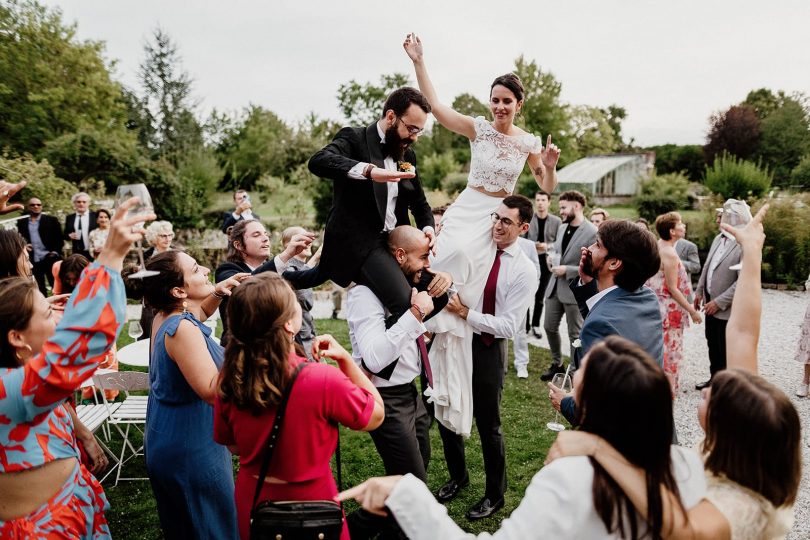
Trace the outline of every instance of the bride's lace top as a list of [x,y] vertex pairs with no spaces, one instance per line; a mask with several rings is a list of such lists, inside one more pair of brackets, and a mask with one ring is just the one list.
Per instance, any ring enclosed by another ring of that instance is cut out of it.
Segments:
[[484,117],[480,116],[474,119],[476,137],[471,142],[471,162],[468,182],[468,186],[475,187],[484,187],[486,191],[493,192],[504,190],[509,193],[513,193],[518,176],[522,171],[529,153],[539,153],[543,147],[540,139],[533,135],[508,136],[497,131],[492,126]]
[[783,539],[792,527],[793,515],[792,507],[785,507],[775,508],[772,503],[759,494],[736,483],[723,476],[717,476],[707,473],[707,488],[706,499],[712,503],[727,519],[731,528],[731,540]]

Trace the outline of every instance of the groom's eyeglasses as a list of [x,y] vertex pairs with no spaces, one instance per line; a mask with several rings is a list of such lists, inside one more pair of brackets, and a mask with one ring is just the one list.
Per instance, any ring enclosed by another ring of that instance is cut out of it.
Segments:
[[508,227],[517,224],[510,219],[505,217],[501,217],[497,212],[493,212],[491,215],[492,224],[496,224],[499,220],[504,227]]
[[424,128],[420,128],[415,126],[410,125],[405,122],[400,118],[398,118],[397,121],[402,123],[406,128],[409,134],[412,135],[417,135],[421,134],[424,130]]

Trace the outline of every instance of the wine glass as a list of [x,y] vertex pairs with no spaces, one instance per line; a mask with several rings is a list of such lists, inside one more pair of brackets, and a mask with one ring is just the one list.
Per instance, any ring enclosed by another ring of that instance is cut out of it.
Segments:
[[[744,228],[753,218],[749,206],[745,201],[734,199],[729,199],[724,203],[723,210],[721,217],[721,222],[735,228]],[[735,271],[741,269],[742,265],[739,263],[729,267],[729,270]],[[735,241],[735,238],[729,233],[723,230],[722,234],[729,239]]]
[[547,257],[546,260],[549,270],[555,266],[559,265],[561,257],[556,251],[555,247],[552,244],[547,247],[546,253]]
[[128,328],[128,334],[135,342],[142,336],[144,332],[142,327],[139,321],[130,321]]
[[[552,383],[555,387],[559,388],[565,392],[570,392],[572,388],[572,382],[571,377],[569,374],[570,364],[565,373],[556,373],[552,379]],[[560,414],[558,410],[555,415],[555,421],[547,423],[547,428],[553,431],[559,432],[566,429],[564,425],[559,420]]]
[[[151,197],[148,190],[144,184],[140,183],[138,184],[132,184],[120,185],[117,189],[115,199],[115,209],[119,208],[124,202],[133,197],[138,197],[140,202],[129,209],[128,216],[137,216],[153,213],[154,208]],[[146,270],[143,255],[142,240],[137,240],[136,247],[141,269],[128,277],[138,279],[159,275],[157,271]]]

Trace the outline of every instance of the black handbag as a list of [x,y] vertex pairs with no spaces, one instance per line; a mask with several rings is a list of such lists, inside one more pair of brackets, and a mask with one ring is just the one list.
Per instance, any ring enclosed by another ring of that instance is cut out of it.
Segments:
[[[253,500],[250,523],[250,540],[339,540],[342,532],[344,518],[341,505],[335,501],[327,500],[293,501],[258,501],[279,435],[288,399],[298,374],[307,363],[301,363],[293,373],[281,402],[278,407],[275,420],[267,443],[268,447],[261,468]],[[340,445],[338,440],[336,455],[338,474],[338,485],[341,485],[340,456]]]

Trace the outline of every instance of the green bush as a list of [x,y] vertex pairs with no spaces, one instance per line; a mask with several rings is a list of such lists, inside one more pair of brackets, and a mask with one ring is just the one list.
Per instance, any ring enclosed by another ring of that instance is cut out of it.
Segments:
[[687,177],[681,173],[670,173],[662,175],[655,175],[641,184],[641,191],[634,201],[638,214],[652,223],[658,215],[668,212],[689,209],[693,203],[690,194],[690,183]]
[[447,175],[441,182],[441,188],[454,199],[459,193],[465,189],[468,179],[468,173],[460,172],[456,172]]
[[705,175],[705,185],[714,192],[719,194],[726,198],[747,199],[751,197],[760,197],[770,188],[772,181],[772,176],[768,171],[751,162],[739,159],[729,155],[725,154],[716,160],[711,167],[707,167]]
[[810,155],[805,155],[796,167],[791,171],[790,181],[791,185],[805,190],[810,189]]
[[150,189],[158,218],[171,221],[176,228],[204,226],[203,214],[208,205],[210,196],[214,191],[222,173],[213,154],[209,151],[198,149],[183,156],[177,167],[164,160],[153,162],[151,168],[151,177],[147,184]]
[[445,152],[440,154],[431,154],[427,158],[419,160],[418,167],[419,177],[424,189],[437,189],[441,187],[442,180],[449,174],[459,171],[461,167],[454,159],[452,152]]
[[[810,194],[806,193],[800,195],[772,200],[764,222],[766,238],[763,253],[763,278],[764,282],[798,284],[805,282],[810,271]],[[758,209],[762,204],[755,204],[752,212]]]
[[31,197],[36,197],[42,200],[45,212],[62,218],[73,211],[70,197],[80,190],[73,184],[56,176],[52,167],[47,161],[37,161],[30,156],[11,158],[5,155],[0,157],[0,178],[10,182],[18,182],[24,180],[28,182],[26,186],[14,201],[23,203]]

